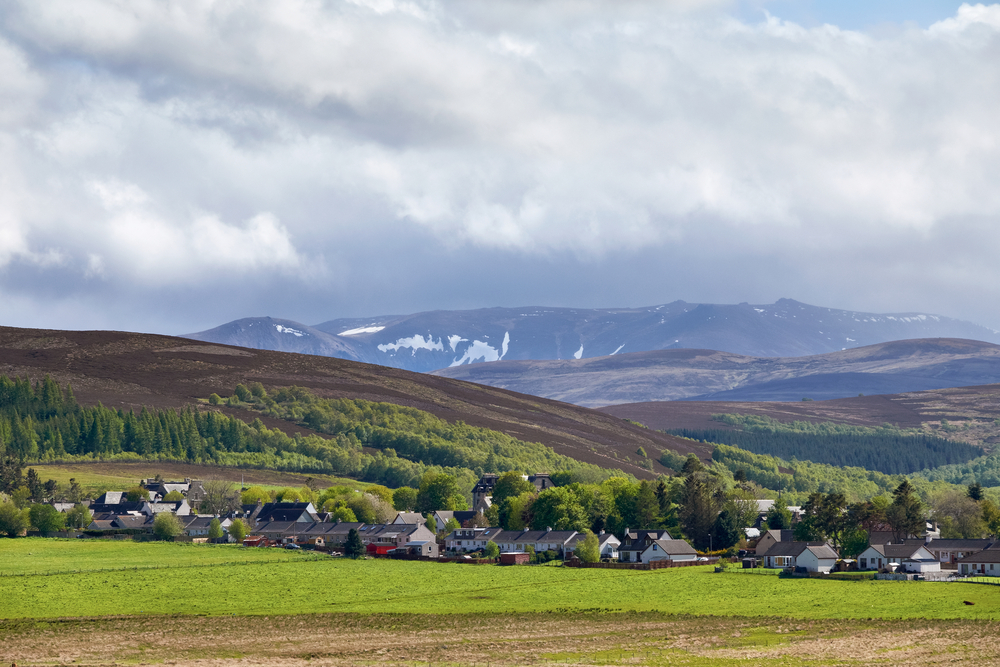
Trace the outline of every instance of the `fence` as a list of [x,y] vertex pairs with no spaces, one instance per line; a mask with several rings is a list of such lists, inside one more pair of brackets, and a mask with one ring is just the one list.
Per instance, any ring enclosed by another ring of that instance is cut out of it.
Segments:
[[567,567],[609,569],[652,570],[667,568],[686,567],[706,565],[717,563],[720,559],[718,558],[710,558],[706,560],[675,561],[663,560],[652,561],[648,563],[585,563],[581,561],[567,561],[564,565]]

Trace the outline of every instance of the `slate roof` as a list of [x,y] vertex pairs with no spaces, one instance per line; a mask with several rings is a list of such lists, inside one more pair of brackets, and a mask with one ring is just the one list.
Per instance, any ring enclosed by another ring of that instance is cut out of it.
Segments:
[[399,523],[414,524],[426,523],[426,521],[420,513],[414,512],[399,512],[393,522]]
[[958,563],[1000,563],[1000,549],[987,549],[977,553],[968,555],[961,558],[956,561]]
[[[817,547],[824,547],[829,552],[830,556],[820,556],[827,558],[831,557],[836,559],[837,553],[825,543],[817,541],[818,542],[778,542],[773,545],[763,554],[758,554],[758,556],[792,556],[797,557],[808,548]],[[813,551],[818,557],[820,552]]]
[[933,551],[971,551],[984,550],[991,547],[996,540],[990,539],[933,539],[925,545],[927,549]]
[[690,544],[683,540],[672,540],[656,540],[646,549],[651,549],[653,545],[657,546],[658,550],[668,555],[697,555],[696,551]]
[[141,501],[131,502],[125,501],[116,503],[92,503],[89,508],[92,513],[99,513],[108,512],[116,514],[125,514],[129,512],[145,512],[149,510],[147,501]]
[[281,503],[267,503],[262,505],[259,512],[255,518],[257,522],[284,521],[312,522],[317,520],[318,516],[315,509],[311,503]]
[[873,545],[869,547],[887,558],[891,558],[910,559],[919,550],[925,546],[922,540],[909,540],[901,544],[895,544]]

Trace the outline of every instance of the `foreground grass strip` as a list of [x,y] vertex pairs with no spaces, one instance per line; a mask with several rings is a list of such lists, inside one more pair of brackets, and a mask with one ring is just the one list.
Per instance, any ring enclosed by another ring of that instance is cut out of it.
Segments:
[[[15,619],[148,614],[255,615],[344,612],[361,613],[442,614],[532,612],[625,611],[749,617],[774,616],[813,619],[875,618],[1000,619],[1000,595],[995,587],[924,582],[838,581],[716,574],[710,566],[648,571],[530,567],[477,566],[380,560],[319,559],[282,550],[151,543],[37,540],[0,540],[0,561],[8,574],[20,571],[24,576],[0,576],[0,618]],[[43,575],[17,561],[41,558],[49,570],[64,574]],[[76,563],[81,570],[101,560],[108,562],[106,571],[72,572]],[[117,569],[140,558],[159,569]]]
[[649,613],[573,613],[553,614],[464,614],[447,616],[415,614],[336,614],[273,616],[253,620],[251,626],[222,617],[127,617],[52,621],[0,621],[0,658],[20,665],[57,665],[158,664],[227,666],[261,664],[301,667],[308,665],[420,665],[478,667],[589,665],[693,665],[698,667],[800,665],[884,665],[995,664],[1000,660],[999,623],[982,621],[798,621],[778,618],[696,617]]

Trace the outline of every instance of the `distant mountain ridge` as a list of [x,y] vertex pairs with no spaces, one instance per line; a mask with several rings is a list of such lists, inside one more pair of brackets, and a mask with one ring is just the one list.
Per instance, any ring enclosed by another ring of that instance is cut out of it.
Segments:
[[628,353],[675,349],[708,349],[755,357],[794,357],[815,355],[896,340],[924,338],[963,338],[1000,344],[1000,332],[965,321],[921,313],[883,314],[864,313],[811,306],[787,298],[768,305],[734,305],[692,304],[681,301],[643,308],[591,309],[532,307],[447,311],[330,320],[313,326],[271,317],[246,318],[184,337],[198,340],[267,350],[295,352],[348,359],[422,372],[482,362],[585,359]]
[[1000,346],[985,342],[954,339],[928,339],[898,341],[805,357],[754,357],[710,350],[664,350],[583,360],[507,362],[443,369],[433,374],[592,407],[656,401],[698,400],[703,401],[779,401],[822,400],[876,394],[888,394],[996,383],[1000,381]]

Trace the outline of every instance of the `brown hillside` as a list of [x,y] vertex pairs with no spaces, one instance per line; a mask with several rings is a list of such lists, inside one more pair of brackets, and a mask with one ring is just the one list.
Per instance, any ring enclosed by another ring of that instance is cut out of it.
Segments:
[[[636,451],[641,445],[653,460],[663,448],[695,453],[705,459],[712,453],[705,446],[631,425],[622,419],[573,405],[450,379],[333,358],[247,349],[165,336],[121,332],[36,330],[0,327],[0,374],[38,379],[48,374],[62,384],[71,383],[77,398],[84,403],[136,409],[141,407],[176,408],[194,404],[214,392],[227,397],[236,384],[258,381],[268,388],[292,385],[306,386],[321,396],[352,398],[389,402],[421,409],[452,422],[460,420],[472,425],[498,430],[525,441],[540,442],[565,455],[604,467],[619,468],[643,478],[653,474],[641,467]],[[272,420],[267,423],[290,433],[307,429]],[[667,471],[656,462],[655,473]],[[245,419],[246,412],[230,412]]]
[[[726,427],[709,419],[712,414],[731,413],[767,416],[785,422],[800,420],[818,422],[826,421],[867,426],[877,426],[888,423],[904,428],[930,428],[945,437],[988,446],[1000,445],[1000,425],[995,422],[1000,416],[1000,384],[987,385],[819,401],[767,402],[678,401],[623,404],[599,408],[602,412],[641,423],[652,429],[717,429]],[[951,426],[943,427],[942,420],[949,422]]]

